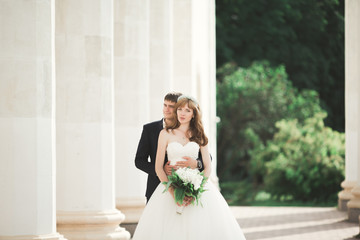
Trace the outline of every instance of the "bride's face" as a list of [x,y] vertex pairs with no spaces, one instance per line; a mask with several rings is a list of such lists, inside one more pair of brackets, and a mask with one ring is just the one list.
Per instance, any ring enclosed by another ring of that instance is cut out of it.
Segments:
[[183,105],[185,106],[181,106],[177,108],[177,113],[178,121],[182,124],[190,122],[193,116],[194,116],[193,111],[194,110],[190,108],[189,109],[188,104]]

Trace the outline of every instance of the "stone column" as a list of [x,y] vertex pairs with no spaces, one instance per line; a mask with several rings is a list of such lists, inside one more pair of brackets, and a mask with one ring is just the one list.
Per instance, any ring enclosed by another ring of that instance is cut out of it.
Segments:
[[55,128],[54,121],[55,107],[54,46],[54,0],[24,0],[20,1],[4,0],[0,2],[0,70],[0,172],[0,186],[1,192],[0,203],[0,239],[24,239],[65,239],[56,232],[55,179]]
[[360,17],[360,1],[354,0],[346,0],[345,5],[345,62],[346,64],[345,69],[346,113],[346,177],[345,181],[342,185],[350,188],[355,185],[354,182],[357,181],[356,186],[351,191],[352,197],[347,192],[346,195],[343,193],[339,196],[347,196],[346,200],[351,197],[349,202],[347,203],[348,213],[348,217],[350,221],[359,221],[360,209],[360,153],[359,149],[360,133],[360,70],[360,31],[359,27]]
[[218,185],[218,179],[216,175],[216,124],[217,120],[216,115],[216,75],[215,52],[215,0],[201,0],[195,1],[185,0],[173,0],[173,85],[175,90],[192,95],[198,99],[203,115],[203,120],[205,131],[209,139],[209,147],[212,158],[212,171],[211,180]]
[[216,158],[217,154],[216,147],[216,125],[217,121],[216,114],[216,66],[215,59],[216,61],[215,30],[215,0],[201,0],[192,2],[193,13],[192,22],[192,41],[193,45],[192,49],[193,69],[195,79],[192,80],[196,82],[196,94],[201,106],[203,115],[203,120],[205,131],[209,139],[209,149],[212,156],[212,169],[211,180],[218,185],[218,179],[216,173]]
[[194,24],[192,1],[190,0],[173,0],[172,15],[172,57],[173,59],[172,64],[173,88],[176,91],[181,92],[185,94],[190,94],[195,97],[198,97],[196,93],[196,87],[197,87],[195,71],[194,72],[193,49],[193,22]]
[[[360,18],[360,14],[356,12],[356,6],[351,6],[357,3],[354,1],[346,1],[345,8],[345,59],[345,106],[345,121],[346,119],[345,128],[346,145],[345,164],[345,179],[341,184],[342,190],[338,195],[338,209],[342,211],[347,211],[348,209],[347,205],[350,199],[353,198],[352,189],[356,186],[358,177],[359,175],[358,170],[360,155],[359,147],[360,141],[359,135],[360,128],[359,121],[360,113],[358,109],[359,99],[359,75],[358,67],[360,63],[359,60],[359,47],[357,42],[360,38],[358,29],[358,21]],[[353,213],[351,213],[351,219],[356,218]],[[355,206],[355,201],[349,204]],[[354,51],[357,47],[358,51]]]
[[56,2],[56,38],[57,116],[57,193],[57,220],[59,232],[70,240],[81,239],[130,239],[130,234],[118,225],[124,220],[124,215],[115,208],[114,141],[114,92],[113,69],[113,0],[84,0],[80,1],[65,0]]
[[[116,179],[116,207],[126,214],[125,224],[129,224],[138,222],[146,202],[145,193],[147,175],[135,167],[135,156],[142,129],[142,125],[148,121],[149,111],[149,0],[115,0],[115,23],[114,27],[115,35],[115,106],[115,131]],[[130,224],[125,226],[131,228]]]
[[163,116],[162,109],[164,97],[168,92],[179,90],[174,88],[173,83],[173,77],[172,73],[173,69],[173,55],[172,40],[173,26],[172,22],[173,8],[172,0],[150,0],[149,39],[150,49],[149,62],[149,81],[150,111],[149,115],[150,121],[160,120]]

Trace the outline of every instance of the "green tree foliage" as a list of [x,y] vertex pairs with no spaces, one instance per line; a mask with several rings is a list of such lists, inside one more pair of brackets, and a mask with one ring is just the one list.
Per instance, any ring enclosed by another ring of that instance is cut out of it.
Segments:
[[[286,66],[287,72],[295,87],[299,89],[312,89],[319,93],[322,107],[327,111],[329,116],[325,121],[328,125],[340,131],[344,131],[344,1],[334,0],[320,0],[316,1],[310,0],[254,0],[250,1],[240,0],[218,0],[216,4],[217,59],[217,65],[221,66],[228,62],[235,62],[238,66],[247,67],[254,61],[261,60],[268,60],[273,66],[282,65]],[[220,77],[217,81],[223,81]]]
[[314,117],[307,119],[304,123],[300,123],[296,120],[282,120],[276,123],[276,127],[280,130],[274,135],[274,140],[269,141],[265,147],[258,148],[252,155],[254,162],[261,165],[266,165],[266,172],[264,182],[266,191],[274,197],[278,198],[290,196],[294,199],[305,201],[315,201],[322,202],[331,200],[336,202],[337,196],[337,192],[341,189],[339,184],[344,178],[345,134],[334,131],[330,128],[324,126],[325,113],[318,113]]
[[222,181],[230,181],[247,179],[256,184],[261,184],[263,179],[261,174],[251,169],[250,156],[251,151],[259,146],[266,144],[266,141],[271,139],[276,131],[275,123],[282,119],[298,119],[299,123],[303,123],[307,119],[322,111],[320,107],[318,96],[316,92],[311,90],[304,90],[300,92],[288,81],[284,66],[272,67],[266,62],[255,62],[248,69],[238,68],[232,65],[226,65],[219,70],[219,75],[224,76],[222,82],[218,82],[217,87],[217,112],[221,119],[218,125],[218,174]]

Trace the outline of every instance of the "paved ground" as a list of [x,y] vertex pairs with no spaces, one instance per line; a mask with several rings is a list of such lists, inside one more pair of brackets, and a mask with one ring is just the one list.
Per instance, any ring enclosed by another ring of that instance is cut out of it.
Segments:
[[322,208],[300,207],[231,207],[247,239],[248,240],[261,240],[259,239],[273,240],[353,240],[355,235],[359,234],[359,223],[351,223],[347,221],[347,212],[341,212],[334,208]]
[[[347,221],[347,212],[341,212],[334,208],[291,207],[231,207],[245,235],[247,240],[321,240],[356,240],[353,237],[359,233],[359,223],[351,223]],[[136,225],[123,225],[129,232],[133,233]]]

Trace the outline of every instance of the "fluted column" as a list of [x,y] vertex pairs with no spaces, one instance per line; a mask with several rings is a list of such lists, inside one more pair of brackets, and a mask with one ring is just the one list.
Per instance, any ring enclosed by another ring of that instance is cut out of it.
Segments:
[[54,117],[55,109],[54,46],[53,42],[54,36],[54,0],[26,0],[21,1],[3,0],[0,4],[0,69],[0,175],[0,239],[50,239],[65,239],[56,232],[55,179],[55,132]]
[[63,0],[56,2],[56,35],[57,119],[57,188],[57,215],[58,231],[70,240],[77,239],[130,239],[130,234],[118,225],[124,220],[124,215],[115,208],[114,143],[114,92],[113,67],[113,0],[86,0],[79,1]]
[[209,139],[209,147],[212,158],[212,169],[211,180],[218,185],[218,179],[216,173],[216,124],[217,120],[216,115],[216,77],[215,48],[215,0],[200,0],[196,1],[186,0],[173,0],[173,85],[175,90],[195,96],[198,100],[203,114],[203,120],[205,131]]
[[149,0],[115,0],[115,23],[114,27],[115,35],[115,109],[115,131],[116,181],[116,207],[126,214],[125,223],[133,223],[138,222],[146,202],[145,196],[146,180],[146,174],[136,168],[134,161],[138,143],[143,125],[148,121],[149,111]]
[[173,87],[173,77],[172,73],[173,69],[173,25],[172,15],[173,17],[173,0],[151,0],[149,3],[150,14],[149,12],[149,43],[150,47],[149,62],[149,79],[150,83],[149,87],[150,105],[150,111],[149,113],[150,121],[160,120],[163,117],[162,108],[164,97],[169,91],[179,91]]
[[216,173],[217,152],[216,149],[216,125],[217,121],[216,114],[216,65],[215,60],[216,56],[215,35],[215,0],[200,0],[192,2],[193,13],[192,22],[193,27],[192,32],[192,42],[194,46],[192,48],[193,69],[195,78],[196,86],[196,94],[201,106],[203,114],[203,119],[204,127],[209,139],[209,149],[212,156],[212,169],[211,180],[218,185],[218,179]]
[[[359,147],[360,143],[359,133],[360,129],[359,121],[360,113],[358,108],[359,100],[359,76],[358,67],[360,63],[359,60],[359,52],[353,51],[357,48],[360,49],[357,42],[360,40],[359,33],[360,33],[357,29],[358,21],[360,20],[360,16],[358,11],[354,5],[357,1],[346,1],[345,22],[345,91],[345,135],[346,139],[345,144],[346,144],[345,165],[345,179],[341,184],[342,190],[338,195],[338,210],[347,211],[348,209],[347,203],[353,198],[353,194],[351,192],[357,184],[357,180],[359,175],[358,171],[360,155]],[[349,218],[357,221],[357,213],[354,213],[354,209],[349,212]],[[356,209],[356,204],[354,201],[349,205]]]
[[194,45],[193,40],[193,31],[194,23],[196,19],[193,18],[194,13],[192,3],[194,1],[188,0],[173,0],[172,15],[172,55],[173,59],[172,64],[172,69],[173,87],[176,91],[181,92],[185,94],[190,94],[196,97],[198,97],[196,93],[197,85],[196,77],[194,69],[193,49]]
[[[345,5],[345,73],[346,119],[346,178],[343,184],[345,186],[353,186],[355,181],[357,182],[356,186],[351,190],[352,197],[349,193],[347,198],[351,197],[349,202],[347,203],[348,211],[348,217],[350,221],[359,221],[360,209],[360,153],[359,149],[360,141],[360,62],[360,31],[358,25],[360,21],[360,1],[354,0],[346,0]],[[346,194],[340,194],[340,196],[344,196]]]

